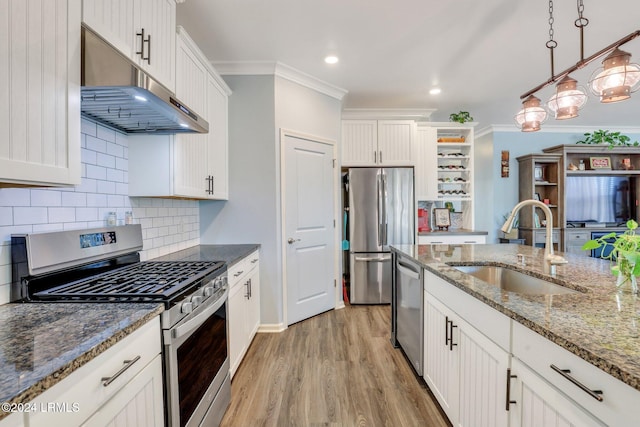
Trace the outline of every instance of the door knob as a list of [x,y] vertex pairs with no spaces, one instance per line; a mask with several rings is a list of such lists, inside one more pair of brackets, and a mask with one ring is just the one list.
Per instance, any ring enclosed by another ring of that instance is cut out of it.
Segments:
[[297,241],[300,241],[300,239],[296,239],[290,238],[286,241],[290,244],[292,244]]

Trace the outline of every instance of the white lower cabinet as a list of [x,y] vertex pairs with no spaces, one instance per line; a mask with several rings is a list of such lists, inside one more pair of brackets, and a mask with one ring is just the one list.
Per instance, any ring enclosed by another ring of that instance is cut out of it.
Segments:
[[[558,395],[564,396],[584,411],[593,415],[596,420],[592,425],[626,426],[639,425],[640,415],[640,392],[529,329],[514,321],[513,328],[513,355],[532,370],[547,387],[538,389],[531,387],[544,401],[556,403]],[[564,407],[557,410],[568,418],[573,412]],[[542,409],[536,409],[536,416],[542,416]],[[576,425],[587,425],[576,421]]]
[[16,412],[9,415],[1,420],[0,421],[0,427],[22,427],[26,425],[25,418],[26,417],[25,413],[20,412]]
[[229,300],[229,337],[230,367],[231,377],[233,377],[248,349],[258,329],[260,322],[260,287],[259,252],[255,251],[229,268],[228,273],[230,293]]
[[[475,308],[485,305],[426,271],[425,273],[425,320],[424,379],[454,426],[482,426],[491,427],[508,425],[508,413],[505,406],[506,396],[506,378],[510,353],[470,324],[478,325],[474,316],[483,317],[482,308],[479,313]],[[499,316],[488,320],[488,324],[498,325],[491,334],[509,335],[509,319],[495,312]],[[466,310],[457,312],[439,299],[451,291],[455,291],[451,295],[456,301],[456,305],[468,306],[468,311],[477,313],[465,320]]]
[[513,357],[511,366],[509,402],[510,414],[510,427],[565,426],[603,426],[604,424],[597,420],[583,409],[517,359]]
[[124,426],[129,425],[154,427],[164,425],[163,392],[161,346],[159,318],[156,317],[49,389],[30,402],[39,409],[28,415],[30,427],[71,426]]

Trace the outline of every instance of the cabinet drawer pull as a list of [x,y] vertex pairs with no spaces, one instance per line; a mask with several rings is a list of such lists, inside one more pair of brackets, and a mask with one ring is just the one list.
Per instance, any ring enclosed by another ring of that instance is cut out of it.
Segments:
[[510,411],[510,405],[513,404],[518,403],[514,400],[510,400],[511,387],[511,379],[513,379],[517,378],[517,375],[511,375],[511,368],[507,368],[506,389],[506,411]]
[[233,275],[235,276],[233,277],[237,277],[241,275],[242,273],[243,275],[243,270],[241,270],[239,271]]
[[250,262],[253,264],[257,262],[258,260],[258,258],[254,259]]
[[550,367],[565,378],[585,392],[595,399],[600,402],[604,401],[602,396],[603,392],[600,390],[591,390],[576,379],[570,375],[571,371],[570,369],[561,369],[556,366],[552,364]]
[[140,356],[139,355],[134,358],[135,359],[128,360],[124,360],[123,363],[124,363],[123,367],[110,377],[105,377],[101,378],[104,387],[107,387],[135,363],[139,360],[140,360]]

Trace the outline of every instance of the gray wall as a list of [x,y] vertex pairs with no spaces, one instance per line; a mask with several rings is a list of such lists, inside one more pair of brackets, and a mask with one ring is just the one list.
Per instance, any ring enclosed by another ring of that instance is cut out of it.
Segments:
[[242,243],[261,243],[261,323],[268,326],[283,324],[283,281],[281,245],[280,172],[280,128],[338,141],[340,132],[341,103],[336,99],[279,77],[262,75],[258,76],[224,76],[225,80],[233,92],[229,100],[229,201],[200,202],[201,244]]
[[[552,131],[529,133],[524,133],[514,129],[514,132],[492,132],[476,139],[475,156],[476,173],[475,177],[476,181],[475,191],[476,195],[476,229],[489,231],[487,243],[496,243],[500,235],[499,229],[504,222],[503,215],[509,213],[518,200],[518,164],[517,157],[531,153],[540,153],[545,148],[565,144],[573,144],[584,138],[584,131]],[[508,150],[510,154],[510,173],[508,178],[502,178],[500,173],[501,161],[501,154],[502,150]],[[640,134],[636,133],[622,132],[631,137],[631,141],[640,140]]]

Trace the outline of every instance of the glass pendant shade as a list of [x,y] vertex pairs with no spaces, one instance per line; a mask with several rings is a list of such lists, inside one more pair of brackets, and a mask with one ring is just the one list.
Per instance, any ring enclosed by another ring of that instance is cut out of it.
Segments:
[[547,103],[548,109],[554,113],[555,119],[562,120],[573,118],[578,116],[578,110],[580,109],[586,104],[587,98],[585,91],[577,86],[577,81],[567,75],[556,85],[556,93],[551,97]]
[[545,109],[540,106],[540,99],[532,95],[531,95],[522,102],[524,108],[518,112],[515,117],[515,120],[519,128],[524,132],[532,132],[540,130],[540,125],[547,119],[547,113]]
[[640,85],[640,65],[630,63],[631,54],[617,48],[603,60],[603,68],[596,71],[590,82],[591,89],[595,94],[599,96],[602,103],[609,103],[621,101],[629,98],[631,93],[638,89]]

